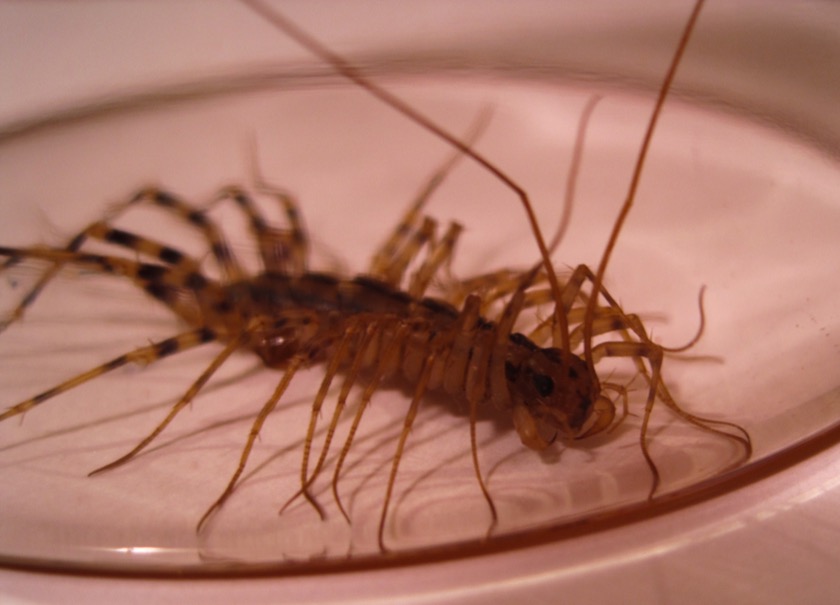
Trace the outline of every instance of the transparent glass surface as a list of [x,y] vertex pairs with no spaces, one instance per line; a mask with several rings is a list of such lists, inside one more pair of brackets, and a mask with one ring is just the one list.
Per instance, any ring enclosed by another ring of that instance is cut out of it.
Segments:
[[[631,414],[616,430],[574,443],[556,443],[541,455],[523,447],[508,416],[486,410],[477,427],[481,468],[499,515],[495,527],[473,472],[465,403],[436,394],[425,399],[407,443],[383,533],[388,553],[376,541],[391,460],[410,400],[410,391],[384,387],[375,394],[337,485],[351,522],[341,516],[330,486],[337,444],[312,492],[327,512],[324,520],[300,497],[277,514],[298,489],[306,425],[325,368],[319,365],[298,375],[263,429],[245,472],[233,495],[200,533],[195,524],[227,484],[255,416],[282,376],[245,351],[229,360],[190,406],[147,450],[120,468],[89,478],[88,473],[124,454],[154,427],[221,349],[212,344],[145,367],[125,367],[63,394],[0,426],[0,557],[5,563],[90,570],[165,573],[300,569],[449,556],[561,537],[587,523],[624,522],[739,485],[798,454],[803,445],[836,433],[840,415],[837,364],[840,342],[838,256],[840,223],[837,117],[825,109],[830,85],[797,71],[800,106],[763,94],[780,72],[775,57],[732,51],[725,71],[719,43],[752,14],[746,4],[742,14],[707,11],[656,134],[636,202],[607,271],[606,286],[628,312],[638,313],[661,344],[679,347],[698,330],[698,290],[705,285],[706,332],[690,353],[665,359],[664,379],[685,410],[743,425],[753,439],[753,457],[743,466],[739,445],[688,425],[659,406],[651,420],[650,451],[662,478],[653,500],[648,499],[652,478],[638,443],[645,390],[631,382]],[[164,86],[8,122],[0,140],[0,243],[5,246],[58,245],[142,186],[154,183],[201,206],[224,185],[252,183],[255,156],[264,177],[296,197],[313,243],[312,269],[356,276],[416,194],[452,150],[401,116],[316,64],[289,63],[178,87]],[[589,13],[558,16],[539,4],[555,21],[494,22],[465,42],[455,26],[435,43],[385,39],[346,51],[368,67],[373,77],[453,133],[465,133],[482,109],[492,108],[492,120],[475,147],[529,192],[543,231],[551,234],[559,221],[575,136],[585,104],[596,94],[602,97],[588,126],[569,231],[553,256],[559,268],[597,264],[624,198],[658,81],[685,15],[675,9],[643,23],[626,14],[624,30]],[[14,404],[113,357],[183,330],[168,311],[123,280],[68,268],[25,315],[0,335],[2,406]],[[481,168],[466,160],[444,183],[427,208],[441,227],[454,220],[465,226],[452,271],[459,279],[501,268],[526,268],[538,259],[533,236],[515,194]],[[118,225],[204,258],[207,244],[176,219],[158,211],[138,209],[119,219]],[[39,276],[37,263],[27,262],[0,273],[2,310],[11,309]],[[237,212],[223,207],[214,212],[238,254],[254,268],[255,246]],[[630,384],[633,363],[603,363],[602,379]],[[312,450],[317,457],[338,393],[335,387],[327,400]],[[755,34],[761,41],[785,20],[771,10]],[[353,394],[334,441],[344,442],[358,396]],[[564,29],[576,32],[581,59],[559,60],[569,55]],[[282,221],[271,200],[261,200],[268,215]],[[833,73],[832,56],[814,72]],[[614,45],[607,53],[598,41],[609,34]],[[319,34],[314,10],[306,27]]]

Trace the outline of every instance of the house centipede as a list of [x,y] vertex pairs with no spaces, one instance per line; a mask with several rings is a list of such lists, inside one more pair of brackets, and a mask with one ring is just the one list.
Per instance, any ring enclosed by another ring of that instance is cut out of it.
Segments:
[[[625,203],[596,269],[581,264],[565,279],[555,270],[551,256],[554,245],[545,241],[525,190],[473,146],[479,127],[462,139],[454,136],[382,88],[279,15],[256,1],[242,0],[258,14],[359,86],[454,148],[454,152],[412,204],[375,254],[366,273],[350,279],[310,269],[309,239],[295,198],[259,180],[256,191],[274,198],[285,215],[287,226],[281,230],[269,224],[245,187],[224,187],[213,203],[229,202],[245,218],[263,267],[257,274],[249,274],[205,210],[162,188],[144,188],[70,239],[64,247],[0,247],[4,271],[22,260],[40,260],[48,265],[34,287],[24,295],[3,326],[23,320],[25,312],[60,271],[69,265],[125,279],[172,311],[189,329],[117,357],[6,409],[0,421],[18,416],[79,385],[125,365],[152,363],[213,341],[222,348],[160,422],[127,453],[91,473],[105,472],[127,463],[154,442],[179,413],[187,407],[234,352],[247,348],[282,376],[252,422],[237,465],[226,486],[198,522],[199,531],[235,491],[261,430],[300,369],[322,365],[325,373],[312,405],[305,438],[298,493],[323,516],[325,512],[310,490],[323,471],[335,431],[354,386],[360,390],[349,434],[340,446],[330,485],[339,510],[349,523],[352,519],[339,494],[340,475],[370,400],[382,384],[395,377],[410,384],[410,399],[391,463],[378,526],[379,550],[386,552],[385,529],[400,464],[423,398],[435,390],[467,401],[470,450],[476,483],[491,513],[490,533],[499,516],[482,471],[475,430],[480,407],[490,405],[509,413],[516,433],[524,446],[541,452],[556,440],[580,440],[613,428],[627,413],[627,386],[599,376],[595,366],[604,358],[631,358],[648,387],[638,443],[651,473],[650,498],[660,483],[656,464],[648,451],[648,420],[657,400],[686,422],[739,443],[748,458],[751,446],[748,433],[738,425],[689,413],[677,405],[661,375],[665,354],[689,349],[702,334],[702,293],[700,330],[688,344],[670,349],[654,342],[639,316],[625,311],[603,285],[611,254],[631,207],[655,124],[702,4],[698,1],[659,94]],[[438,237],[438,222],[423,213],[425,203],[456,162],[476,161],[519,197],[539,249],[539,262],[524,271],[505,270],[458,281],[447,274],[462,228],[454,222]],[[154,206],[202,235],[220,277],[207,276],[200,259],[162,242],[111,225],[121,213],[140,205]],[[339,375],[340,389],[317,460],[310,460],[322,407]],[[526,336],[514,330],[521,313],[549,303],[553,311]],[[135,256],[87,252],[84,245],[94,240]],[[439,284],[444,297],[425,297],[433,283]],[[596,337],[616,333],[616,339],[595,343]],[[496,317],[486,317],[493,305],[502,306]]]

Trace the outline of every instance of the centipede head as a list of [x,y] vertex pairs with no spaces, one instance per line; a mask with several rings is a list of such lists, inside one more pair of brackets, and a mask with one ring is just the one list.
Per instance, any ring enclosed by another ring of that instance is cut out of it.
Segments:
[[[601,432],[611,424],[615,415],[615,407],[611,400],[601,394],[600,384],[597,377],[589,368],[584,360],[574,355],[563,355],[560,349],[535,347],[524,354],[509,356],[505,369],[509,392],[512,400],[514,425],[524,445],[532,449],[539,450],[546,448],[557,435],[567,439],[577,439]],[[548,431],[553,432],[554,437],[547,439],[543,436]]]

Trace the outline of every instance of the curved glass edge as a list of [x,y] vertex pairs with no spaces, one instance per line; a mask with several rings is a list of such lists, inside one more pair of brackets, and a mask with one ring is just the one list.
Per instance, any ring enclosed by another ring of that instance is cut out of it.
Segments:
[[633,524],[708,501],[769,478],[829,449],[840,442],[840,422],[779,452],[749,462],[722,474],[651,500],[590,515],[584,519],[517,532],[498,537],[466,541],[439,546],[360,556],[349,556],[345,559],[311,559],[304,561],[253,562],[209,561],[197,564],[172,564],[146,563],[140,558],[129,565],[112,563],[38,559],[11,556],[0,553],[0,567],[14,570],[107,577],[166,578],[219,578],[329,574],[407,566],[494,554],[557,542]]

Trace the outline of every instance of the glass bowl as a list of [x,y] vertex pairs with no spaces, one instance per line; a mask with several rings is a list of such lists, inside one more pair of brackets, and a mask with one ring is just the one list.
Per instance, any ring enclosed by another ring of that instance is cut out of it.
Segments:
[[[483,411],[477,430],[482,473],[499,515],[495,527],[473,471],[466,407],[455,398],[427,397],[408,440],[379,548],[377,533],[388,474],[411,394],[386,387],[376,393],[337,486],[351,523],[341,516],[329,485],[337,444],[312,492],[327,513],[324,520],[300,497],[279,511],[298,490],[306,425],[325,367],[302,371],[268,421],[233,496],[199,533],[195,525],[229,480],[256,412],[281,379],[247,352],[234,355],[187,410],[144,452],[123,467],[89,478],[87,473],[121,456],[151,430],[221,349],[214,344],[148,366],[118,369],[0,425],[0,471],[3,478],[0,559],[4,565],[103,573],[197,575],[312,572],[430,561],[522,548],[669,513],[760,480],[836,442],[840,426],[838,237],[840,230],[837,91],[837,10],[828,4],[711,3],[702,14],[658,126],[634,207],[607,269],[605,285],[627,311],[639,314],[659,343],[674,348],[692,339],[699,322],[697,295],[705,285],[705,331],[690,353],[666,358],[664,380],[685,410],[740,425],[752,436],[753,454],[745,464],[738,443],[695,428],[658,406],[652,417],[649,442],[662,482],[650,499],[651,476],[638,442],[644,396],[630,364],[616,364],[608,380],[631,384],[631,415],[615,430],[586,440],[554,444],[541,455],[524,448],[506,415]],[[59,38],[58,51],[34,46],[70,17],[62,4],[2,7],[31,38],[6,76],[19,92],[0,112],[0,242],[3,246],[58,245],[144,185],[161,186],[200,206],[228,184],[253,185],[255,170],[296,197],[312,239],[312,268],[353,277],[452,149],[324,66],[241,5],[192,7],[83,4]],[[527,5],[424,2],[412,7],[364,1],[347,5],[290,3],[283,11],[382,85],[460,138],[485,108],[493,115],[476,148],[528,192],[543,232],[551,235],[559,221],[582,109],[595,95],[601,98],[587,126],[569,229],[553,257],[561,272],[582,263],[596,268],[622,204],[654,98],[690,7],[598,2],[583,6],[535,2]],[[86,369],[182,330],[172,315],[126,281],[69,268],[0,339],[3,405],[12,405]],[[533,235],[515,193],[474,162],[464,161],[436,192],[426,211],[443,226],[454,220],[466,227],[452,269],[458,278],[505,268],[521,270],[539,260]],[[173,217],[138,208],[118,224],[203,258],[207,246]],[[0,273],[3,310],[11,309],[38,276],[37,263],[27,262]],[[238,256],[253,258],[255,246],[234,210],[221,207],[217,214]],[[313,449],[317,455],[337,394],[327,398]],[[339,425],[336,443],[343,443],[359,393]],[[112,53],[95,52],[129,29]],[[84,74],[55,66],[85,64]]]

